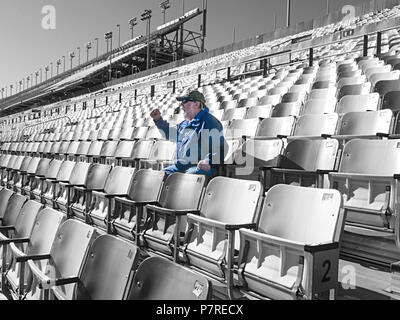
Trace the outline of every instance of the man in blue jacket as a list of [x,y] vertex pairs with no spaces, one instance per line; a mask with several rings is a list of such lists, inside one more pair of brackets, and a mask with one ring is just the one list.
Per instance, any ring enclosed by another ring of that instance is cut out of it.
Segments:
[[211,176],[216,173],[216,166],[223,163],[224,156],[228,149],[226,142],[223,135],[223,128],[219,120],[209,113],[209,109],[206,106],[206,101],[202,93],[198,91],[191,91],[185,96],[176,98],[180,102],[185,114],[185,120],[176,127],[176,129],[170,128],[168,122],[162,119],[160,111],[157,109],[153,110],[150,115],[153,119],[157,127],[163,132],[167,139],[177,142],[176,164],[164,169],[167,176],[174,172],[182,172],[192,174],[202,174],[207,176]]

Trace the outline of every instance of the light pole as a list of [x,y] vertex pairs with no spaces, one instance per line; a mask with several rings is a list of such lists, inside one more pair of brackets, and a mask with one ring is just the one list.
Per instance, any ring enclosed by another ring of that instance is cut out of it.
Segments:
[[50,63],[51,67],[51,77],[49,78],[52,78],[54,73],[53,72],[53,62]]
[[92,43],[90,42],[89,41],[86,45],[87,53],[87,63],[89,60],[89,52],[92,47]]
[[20,87],[19,91],[21,92],[22,91],[21,88],[23,89],[23,83],[21,79],[19,82],[19,89]]
[[10,97],[12,95],[13,85],[10,85]]
[[81,62],[80,57],[81,59],[81,48],[79,47],[77,47],[78,53],[78,66],[80,66]]
[[112,32],[109,32],[104,35],[107,43],[107,53],[108,51],[108,47],[109,47],[108,43],[110,42],[110,58],[109,75],[109,81],[111,81],[112,77],[112,53],[111,55],[112,49],[112,36],[113,36]]
[[135,28],[133,27],[137,25],[137,19],[136,17],[131,19],[130,19],[128,23],[129,23],[131,31],[131,38],[132,40],[134,36],[133,29]]
[[57,77],[59,74],[59,68],[61,64],[61,59],[59,59],[56,61],[57,73]]
[[35,74],[36,86],[38,83],[39,71],[36,71]]
[[63,70],[64,74],[66,70],[66,65],[65,60],[66,62],[66,57],[64,56],[62,56],[63,60]]
[[118,29],[118,47],[122,46],[121,45],[121,28],[120,24],[117,24],[116,26]]
[[163,17],[163,24],[167,23],[166,22],[166,13],[167,9],[169,9],[171,7],[170,2],[171,1],[167,0],[160,3],[160,8],[162,9]]
[[141,20],[143,21],[147,20],[147,59],[147,65],[146,69],[149,69],[150,67],[150,23],[152,15],[152,11],[147,9],[146,9],[142,15],[141,16]]
[[73,58],[75,57],[75,53],[73,52],[71,52],[70,55],[70,60],[71,64],[70,62],[71,67],[70,70],[72,70],[73,62]]
[[99,38],[95,38],[94,40],[96,41],[96,58],[98,58],[99,52]]
[[45,69],[45,75],[46,80],[47,82],[48,78],[47,74],[49,70],[49,66],[46,66]]
[[2,94],[2,99],[4,99],[4,90],[6,89],[2,88],[1,90]]

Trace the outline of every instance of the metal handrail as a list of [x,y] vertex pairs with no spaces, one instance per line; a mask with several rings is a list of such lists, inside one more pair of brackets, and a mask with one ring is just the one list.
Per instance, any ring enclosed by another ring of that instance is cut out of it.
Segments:
[[72,122],[71,118],[68,116],[61,116],[63,117],[59,117],[54,119],[44,121],[40,123],[34,124],[24,127],[24,128],[21,133],[22,136],[24,132],[24,131],[29,128],[37,126],[51,122],[56,121],[61,119],[66,118],[70,121],[69,122],[68,124],[71,124]]

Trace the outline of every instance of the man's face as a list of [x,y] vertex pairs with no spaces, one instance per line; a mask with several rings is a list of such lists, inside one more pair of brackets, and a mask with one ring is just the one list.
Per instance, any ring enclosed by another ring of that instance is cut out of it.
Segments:
[[182,104],[181,104],[185,114],[185,119],[189,120],[189,121],[193,120],[200,111],[200,104],[199,102],[187,101],[188,102],[183,101]]

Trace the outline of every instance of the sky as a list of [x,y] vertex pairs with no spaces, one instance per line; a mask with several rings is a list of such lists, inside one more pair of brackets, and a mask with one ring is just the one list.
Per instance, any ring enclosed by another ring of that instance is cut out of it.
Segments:
[[[146,35],[146,24],[139,19],[145,8],[153,11],[153,16],[151,22],[151,30],[163,24],[163,17],[159,5],[162,0],[0,0],[0,37],[1,41],[0,60],[0,88],[14,83],[46,66],[72,51],[78,55],[77,47],[81,47],[81,62],[86,60],[85,44],[98,36],[100,53],[104,52],[106,48],[104,33],[114,31],[114,48],[118,41],[117,23],[121,25],[121,42],[129,40],[131,35],[128,22],[131,17],[138,17],[139,24],[134,28],[135,36]],[[277,13],[277,27],[285,26],[286,20],[285,15],[286,1],[280,0],[208,0],[208,5],[206,49],[211,50],[233,42],[234,28],[236,41],[247,39],[256,35],[272,31],[274,27],[274,13]],[[292,0],[292,24],[310,20],[326,13],[327,0]],[[171,7],[167,12],[167,22],[181,16],[184,10],[186,12],[197,7],[202,8],[202,0],[170,0]],[[47,17],[46,13],[42,14],[42,8],[48,5],[54,6],[55,12],[55,30],[43,30],[42,21]],[[356,5],[368,1],[364,0],[330,0],[330,11],[336,11],[348,4]],[[197,18],[192,25],[194,31],[198,31],[201,23],[201,18]],[[91,52],[91,58],[95,53],[95,47]],[[67,68],[71,65],[67,60]]]

